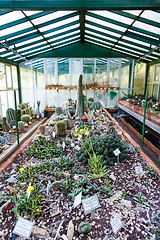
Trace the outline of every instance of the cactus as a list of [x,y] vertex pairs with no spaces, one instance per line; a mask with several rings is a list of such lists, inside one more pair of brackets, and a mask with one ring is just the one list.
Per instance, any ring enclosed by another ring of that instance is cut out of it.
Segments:
[[95,101],[97,102],[93,102],[92,105],[92,109],[95,110],[100,110],[100,109],[102,105],[99,101]]
[[66,134],[66,128],[67,128],[65,123],[62,119],[62,122],[61,120],[57,122],[56,125],[56,132],[58,136],[65,136]]
[[94,100],[91,96],[89,99],[88,97],[88,102],[94,102]]
[[10,123],[10,127],[13,128],[11,127],[16,126],[16,120],[12,120]]
[[113,121],[108,121],[108,125],[110,126],[113,126]]
[[67,119],[62,120],[65,122],[67,129],[69,129],[69,120]]
[[20,121],[20,119],[22,112],[20,108],[17,108],[17,113],[18,121]]
[[116,133],[116,129],[112,126],[110,126],[109,129],[109,133],[115,135]]
[[18,122],[18,127],[19,131],[23,131],[25,128],[25,126],[23,122],[21,121]]
[[46,127],[46,126],[42,124],[42,125],[39,126],[38,129],[39,130],[41,135],[45,135]]
[[62,113],[62,108],[60,107],[56,107],[55,112],[57,116],[60,116]]
[[78,89],[78,100],[77,98],[78,106],[78,116],[81,118],[84,114],[84,100],[83,96],[82,81],[82,76],[81,74],[79,78]]
[[71,116],[74,116],[76,112],[76,110],[74,108],[70,107],[69,106],[69,111]]
[[3,121],[2,126],[3,126],[3,130],[7,132],[11,129],[9,125],[8,125],[6,121],[6,117],[3,117]]
[[16,119],[15,112],[15,110],[11,108],[8,108],[6,112],[6,116],[8,124],[9,124],[9,126],[11,121]]
[[29,115],[22,115],[21,117],[21,121],[26,122],[24,123],[29,123],[31,120]]
[[20,103],[18,106],[18,108],[23,109],[21,110],[25,109],[25,105],[26,107],[25,103]]

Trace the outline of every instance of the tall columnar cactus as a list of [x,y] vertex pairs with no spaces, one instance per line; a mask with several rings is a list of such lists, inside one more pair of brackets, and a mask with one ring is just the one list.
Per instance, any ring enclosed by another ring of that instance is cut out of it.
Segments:
[[78,117],[80,117],[81,118],[84,114],[84,99],[83,95],[82,82],[82,76],[81,74],[79,78],[78,89],[78,100],[77,98],[78,102]]
[[66,134],[66,127],[67,129],[65,122],[62,120],[61,120],[57,122],[56,125],[56,132],[58,136],[65,136]]
[[67,129],[69,129],[69,120],[67,119],[63,119],[64,123],[65,122]]
[[62,108],[60,107],[56,107],[55,112],[57,116],[60,116],[62,113]]
[[42,125],[40,125],[38,129],[39,129],[41,135],[45,135],[46,127],[43,123]]
[[11,129],[7,123],[6,121],[6,117],[3,117],[3,121],[2,126],[3,126],[3,130],[7,132]]
[[6,112],[6,116],[8,124],[10,125],[11,121],[15,120],[16,118],[15,114],[15,110],[11,108],[8,108]]
[[30,116],[26,114],[27,115],[22,115],[21,117],[21,121],[26,122],[24,123],[29,123],[31,121]]

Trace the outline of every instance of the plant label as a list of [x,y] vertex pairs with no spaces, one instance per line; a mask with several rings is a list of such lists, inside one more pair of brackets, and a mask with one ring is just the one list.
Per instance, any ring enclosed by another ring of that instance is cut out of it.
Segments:
[[93,195],[95,196],[92,196],[88,198],[82,200],[82,202],[85,214],[86,215],[90,213],[94,210],[100,207],[100,205],[99,200],[97,195]]
[[62,145],[63,151],[65,150],[65,146],[66,146],[65,142],[63,141]]
[[135,169],[136,175],[140,176],[143,172],[142,166],[140,165],[138,166],[136,166]]
[[121,218],[120,220],[119,216],[115,216],[110,222],[111,226],[113,230],[114,234],[117,234],[120,229],[121,229],[122,225]]
[[113,151],[113,152],[115,156],[119,156],[120,152],[121,153],[119,149],[117,147],[117,149]]
[[19,218],[14,228],[13,233],[24,238],[29,239],[32,231],[32,229],[34,225],[34,223],[30,221],[20,217]]
[[54,131],[52,134],[53,138],[55,138],[55,134],[56,135]]
[[75,208],[80,204],[81,204],[82,199],[81,201],[82,197],[82,192],[80,192],[75,198],[73,208]]

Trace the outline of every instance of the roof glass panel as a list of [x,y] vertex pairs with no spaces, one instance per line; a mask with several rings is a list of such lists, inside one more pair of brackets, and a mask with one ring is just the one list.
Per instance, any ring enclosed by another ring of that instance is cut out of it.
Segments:
[[106,30],[99,27],[94,26],[90,24],[85,24],[86,27],[89,27],[98,31],[102,32],[102,35],[104,33],[112,35],[110,36],[112,37],[113,36],[120,37],[121,35],[113,32],[111,31]]
[[[137,21],[132,25],[138,28],[152,32],[158,34],[160,34],[160,28],[147,24],[139,21]],[[160,18],[159,21],[160,23]]]
[[49,42],[54,40],[55,41],[60,40],[62,38],[68,37],[74,34],[79,33],[80,33],[80,30],[76,30],[78,31],[74,31],[70,33],[67,34],[66,35],[64,31],[64,35],[58,36],[60,37],[53,38],[48,40]]
[[28,16],[30,16],[41,12],[43,11],[22,11]]
[[[138,32],[139,36],[143,36],[141,37],[145,36],[151,39],[152,40],[153,39],[158,40],[158,38],[152,36],[142,33],[139,34],[139,32]],[[129,29],[128,32],[132,32],[137,34],[137,31],[136,31]]]
[[53,24],[51,24],[47,26],[40,28],[38,29],[42,32],[44,32],[44,31],[52,29],[60,26],[66,24],[70,23],[74,21],[79,20],[79,16],[76,16],[69,18],[58,22]]
[[[31,53],[36,52],[37,54],[37,49],[36,49],[23,53],[23,55],[27,55]],[[38,47],[38,51],[44,49],[48,48],[49,46],[51,51],[53,49],[48,45],[47,45],[39,48]]]
[[40,40],[44,38],[41,36],[38,37],[34,38],[21,42],[16,44],[16,47],[22,46],[26,44],[33,43],[38,40]]
[[84,36],[88,38],[96,41],[97,40],[102,43],[109,45],[113,46],[112,45],[114,44],[110,43],[109,43],[100,39],[97,39],[97,38],[93,36],[88,36],[86,35]]
[[78,40],[74,40],[76,41],[72,41],[68,43],[57,46],[54,47],[55,49],[65,46],[78,42],[80,41]]
[[11,41],[18,38],[26,35],[32,33],[36,32],[38,30],[33,30],[31,31],[27,31],[26,33],[20,34],[10,38],[7,38],[8,41]]
[[36,55],[35,53],[31,54],[30,54],[26,57],[30,57],[41,54],[41,53],[45,53],[46,52],[51,51],[51,49],[47,49],[42,51],[36,52]]
[[[107,40],[111,40],[111,41],[115,42],[118,40],[115,40],[115,39],[104,36],[103,33],[101,34],[96,33],[88,30],[86,30],[85,33],[88,33],[98,37],[101,37]],[[86,35],[87,37],[87,34]]]
[[33,24],[40,24],[54,19],[65,16],[73,12],[74,11],[58,11],[51,13],[45,16],[40,17],[33,20],[32,19]]
[[[43,42],[35,44],[33,44],[27,47],[26,48],[24,44],[24,48],[18,50],[18,52],[22,52],[20,51],[24,52],[23,51],[28,49],[29,50],[31,48],[33,48],[41,45],[46,43],[47,45],[47,42],[43,41]],[[39,48],[38,47],[38,49],[39,49]]]
[[79,27],[80,25],[81,24],[76,24],[65,28],[65,26],[64,24],[64,28],[56,31],[57,32],[53,32],[48,34],[44,34],[45,37],[47,38],[51,36],[54,36],[56,34],[64,33],[64,31],[72,30],[72,28],[74,32],[74,29]]
[[121,38],[127,40],[143,45],[141,46],[145,45],[143,46],[148,46],[149,48],[150,44],[143,41],[142,41],[132,38],[125,36],[124,36]]
[[96,11],[88,11],[94,13],[98,15],[112,19],[116,21],[118,20],[119,21],[126,24],[130,25],[133,21],[132,19],[122,16],[118,15],[118,14],[110,12],[111,11],[103,11],[100,10]]
[[87,37],[86,40],[86,42],[93,43],[95,45],[101,46],[105,48],[109,49],[111,48],[107,46],[96,42],[95,44],[95,41],[91,40]]
[[27,28],[32,27],[32,24],[29,22],[24,22],[26,23],[19,24],[15,26],[11,27],[5,29],[0,31],[0,35],[1,37],[15,32],[26,29]]
[[16,20],[18,20],[22,18],[24,18],[24,14],[20,11],[15,11],[11,12],[4,14],[1,16],[0,17],[0,23],[1,25],[12,22]]
[[123,11],[134,15],[137,16],[143,11],[141,10],[123,10]]
[[121,50],[118,48],[114,47],[113,50],[124,53],[124,54],[134,56],[132,57],[137,57],[139,56],[131,53],[127,53],[126,51]]
[[158,13],[154,11],[149,10],[145,10],[142,14],[141,17],[143,17],[150,20],[155,21],[159,23],[160,21],[160,13]]
[[127,47],[128,46],[134,48],[135,48],[135,52],[137,48],[138,49],[141,50],[145,52],[146,51],[147,53],[148,50],[144,48],[143,49],[143,45],[142,48],[135,45],[129,44],[125,42],[121,41],[117,42],[120,43],[124,45],[124,48],[126,46]]
[[135,51],[131,49],[124,46],[119,46],[118,44],[114,47],[119,48],[127,52],[129,53],[127,54],[133,53],[138,56],[141,55],[143,55],[143,53],[137,52],[135,49]]
[[[65,40],[59,41],[56,42],[56,45],[58,45],[66,41],[66,38]],[[76,36],[74,37],[72,37],[68,39],[68,41],[72,40],[78,37]],[[54,44],[51,45],[54,46]]]
[[96,22],[96,23],[110,28],[118,30],[123,32],[127,29],[118,25],[113,24],[106,21],[100,20],[100,19],[89,16],[86,15],[86,20],[93,21],[91,22]]

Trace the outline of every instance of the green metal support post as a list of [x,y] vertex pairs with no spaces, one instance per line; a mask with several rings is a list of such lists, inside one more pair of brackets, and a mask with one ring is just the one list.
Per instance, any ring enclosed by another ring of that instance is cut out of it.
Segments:
[[19,103],[22,103],[22,97],[21,84],[20,71],[20,67],[18,64],[17,69],[17,73],[18,83],[18,87],[19,99]]
[[143,124],[142,135],[141,148],[143,148],[144,137],[145,125],[146,112],[147,102],[147,92],[146,90],[145,100],[145,104],[144,113]]
[[144,93],[145,96],[147,90],[148,76],[149,66],[150,65],[146,64],[145,78],[145,82]]
[[17,142],[19,146],[19,135],[18,122],[17,108],[16,92],[16,90],[14,90],[14,96],[15,104],[15,108],[16,122],[17,136]]

